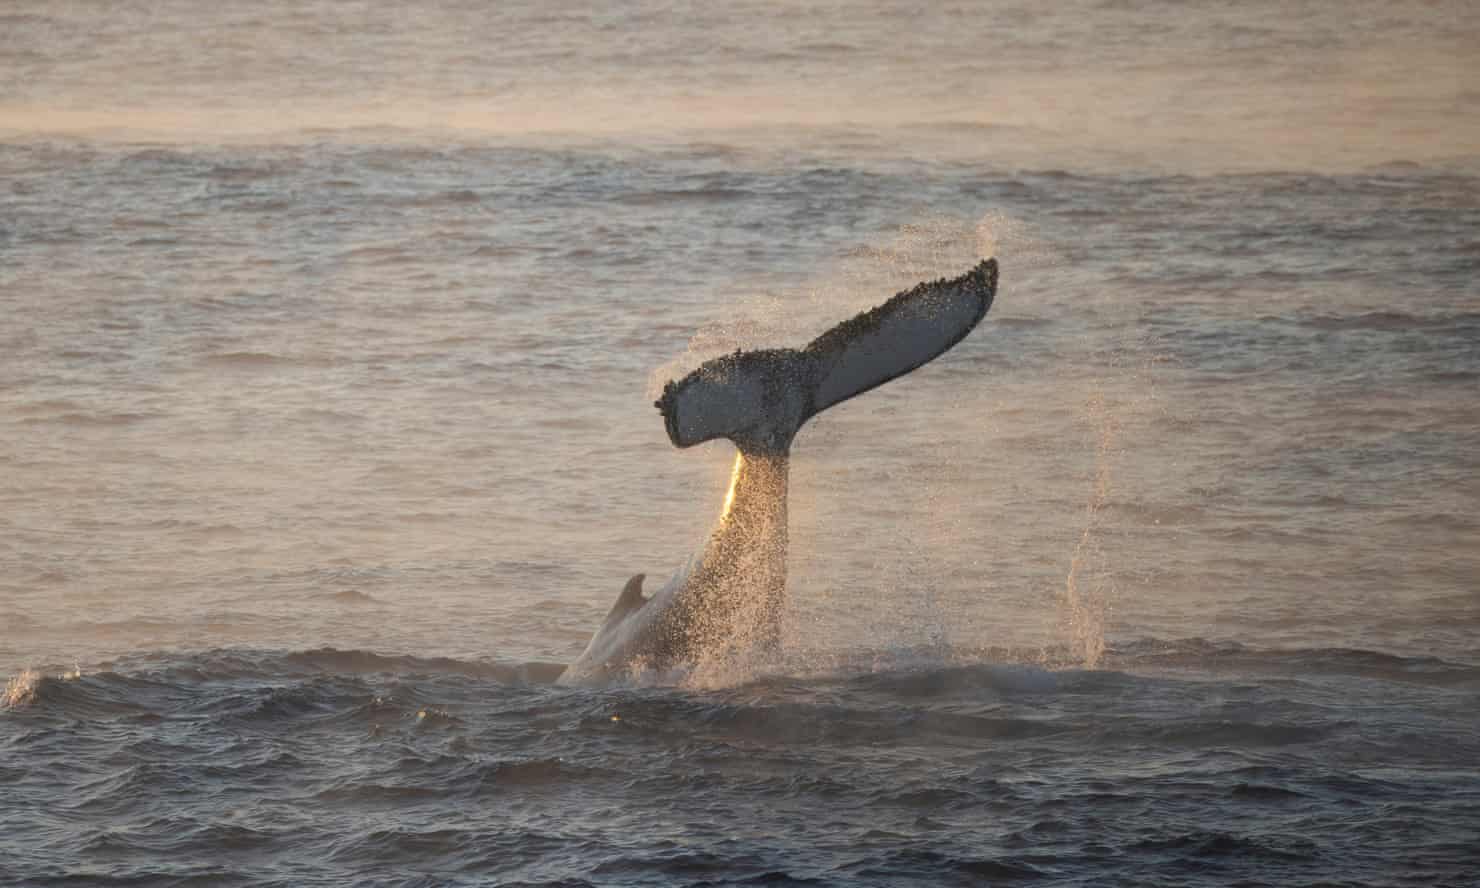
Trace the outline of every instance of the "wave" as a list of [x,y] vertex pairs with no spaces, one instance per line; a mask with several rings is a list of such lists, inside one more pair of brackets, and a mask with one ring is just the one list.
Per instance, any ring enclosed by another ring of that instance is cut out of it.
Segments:
[[580,722],[589,730],[616,731],[657,739],[703,736],[707,741],[738,745],[785,743],[817,744],[835,747],[871,746],[924,741],[971,744],[987,740],[1024,740],[1062,733],[1074,726],[1044,720],[1031,714],[1016,716],[961,712],[933,706],[906,708],[880,707],[881,700],[859,695],[839,704],[809,696],[799,699],[753,698],[753,688],[741,699],[677,693],[639,694],[587,713]]
[[[0,768],[11,817],[38,791],[79,828],[42,851],[58,861],[155,860],[224,854],[227,861],[272,860],[310,853],[333,863],[345,881],[388,866],[476,872],[505,881],[563,855],[564,873],[605,881],[748,883],[835,882],[959,884],[1036,882],[1056,878],[1066,854],[1100,865],[1110,858],[1229,872],[1241,862],[1312,867],[1327,862],[1306,841],[1272,826],[1290,817],[1380,812],[1383,824],[1428,829],[1464,798],[1436,789],[1440,813],[1418,810],[1414,800],[1438,785],[1412,774],[1460,772],[1480,754],[1470,721],[1445,689],[1386,689],[1382,705],[1304,678],[1295,664],[1325,664],[1345,671],[1470,670],[1461,664],[1342,649],[1264,650],[1197,639],[1148,639],[1112,647],[1110,669],[1055,668],[1030,661],[1033,651],[934,647],[838,658],[823,672],[802,677],[772,674],[717,691],[675,687],[570,688],[529,680],[532,664],[389,655],[354,649],[264,650],[249,648],[135,655],[69,680],[35,673],[20,682],[26,702],[0,713],[0,734],[17,756]],[[827,812],[836,850],[815,867],[735,829],[731,813],[772,812],[812,841],[807,825]],[[1427,849],[1451,861],[1460,847],[1444,836]],[[670,841],[672,821],[687,824],[684,841]],[[712,827],[713,842],[690,840]]]
[[406,655],[384,655],[362,650],[342,650],[328,647],[283,655],[281,661],[287,666],[321,672],[377,673],[406,675],[446,673],[497,680],[506,683],[527,683],[544,684],[553,683],[564,670],[564,665],[545,662],[509,663],[458,660],[444,657],[425,658]]
[[55,714],[81,718],[102,718],[150,714],[156,697],[180,690],[178,686],[167,682],[154,681],[136,676],[107,673],[83,675],[79,671],[48,675],[29,668],[10,680],[1,709],[36,709]]
[[757,193],[744,189],[717,186],[688,189],[675,189],[642,191],[620,196],[615,199],[617,203],[640,206],[660,206],[687,203],[726,203],[739,201],[755,197]]
[[864,675],[852,680],[857,687],[913,698],[937,697],[962,694],[977,695],[985,691],[1001,693],[1037,693],[1052,692],[1061,688],[1065,677],[1044,667],[1015,663],[1002,664],[981,664],[889,671]]
[[297,363],[294,359],[275,354],[255,351],[234,351],[207,355],[200,359],[206,364],[242,367],[264,367]]
[[1425,315],[1399,311],[1385,310],[1351,315],[1322,315],[1298,319],[1295,323],[1301,326],[1326,331],[1372,331],[1387,332],[1411,330],[1439,330],[1480,328],[1480,313],[1466,312]]
[[1423,378],[1427,381],[1437,383],[1462,383],[1469,384],[1480,381],[1480,371],[1456,370],[1445,370],[1443,371],[1435,371],[1424,374]]
[[[293,651],[232,647],[187,653],[169,652],[143,652],[124,657],[107,667],[184,678],[194,681],[222,681],[279,677],[301,678],[322,675],[358,675],[417,676],[454,675],[488,679],[513,684],[550,684],[564,671],[564,664],[536,661],[523,663],[385,654],[366,650],[326,647]],[[375,601],[371,596],[356,592],[355,596],[335,599]]]
[[1308,794],[1282,787],[1262,784],[1248,783],[1239,783],[1230,792],[1230,797],[1236,800],[1268,803],[1273,802],[1286,802],[1306,798]]
[[[1321,743],[1339,731],[1352,727],[1356,722],[1337,720],[1311,724],[1265,721],[1215,720],[1189,719],[1168,724],[1157,721],[1149,722],[1142,721],[1108,730],[1103,735],[1103,741],[1142,745],[1150,743],[1165,747],[1214,748],[1227,747],[1250,749]],[[1260,713],[1252,712],[1248,716],[1257,718]]]
[[1236,856],[1244,858],[1263,858],[1281,861],[1298,861],[1313,860],[1316,856],[1316,845],[1309,840],[1292,836],[1244,837],[1223,833],[1213,833],[1200,831],[1143,840],[1132,846],[1132,850],[1143,853],[1188,852],[1194,857],[1213,857]]
[[995,860],[985,858],[963,857],[924,849],[903,849],[889,852],[878,857],[866,858],[847,868],[850,874],[857,878],[880,879],[925,879],[932,881],[943,879],[953,882],[963,880],[971,884],[985,883],[998,884],[1039,880],[1048,874],[1028,863],[1008,858]]
[[415,261],[415,255],[403,246],[397,245],[373,245],[354,248],[341,253],[337,258],[344,260],[364,261],[376,265],[386,265],[405,264]]
[[1480,528],[1480,522],[1465,515],[1441,512],[1423,512],[1425,513],[1409,514],[1387,519],[1382,523],[1412,527],[1432,531],[1446,531],[1458,534],[1471,534]]
[[[244,726],[283,723],[358,724],[373,730],[402,727],[423,731],[459,731],[467,727],[462,708],[493,696],[539,692],[576,709],[571,715],[590,730],[621,730],[655,737],[687,735],[698,725],[712,737],[735,743],[793,739],[832,744],[893,743],[924,736],[948,744],[988,740],[1019,741],[1096,730],[1106,742],[1150,742],[1177,747],[1227,743],[1249,747],[1314,743],[1350,726],[1324,707],[1294,703],[1278,694],[1201,710],[1194,716],[1166,722],[1046,721],[1031,709],[1071,699],[1105,699],[1145,693],[1184,694],[1188,683],[1246,678],[1264,683],[1271,676],[1305,683],[1353,678],[1466,693],[1480,689],[1480,666],[1347,648],[1265,649],[1193,638],[1173,641],[1147,639],[1108,647],[1101,670],[1056,665],[1052,652],[1005,649],[910,651],[882,663],[878,654],[788,673],[784,663],[716,689],[685,686],[682,675],[671,682],[586,689],[555,688],[563,663],[505,662],[391,654],[330,648],[290,651],[221,649],[192,653],[137,654],[98,667],[55,674],[30,668],[8,679],[0,709],[50,714],[57,717],[155,719],[186,715],[225,719]],[[985,705],[1009,710],[978,711]]]
[[183,715],[225,718],[244,725],[321,719],[364,722],[409,721],[426,728],[453,726],[457,718],[430,699],[402,686],[398,698],[377,694],[370,681],[398,683],[457,679],[492,682],[502,686],[551,685],[565,665],[542,662],[502,663],[384,655],[367,651],[326,649],[280,652],[245,649],[221,649],[185,654],[168,652],[136,654],[92,669],[52,673],[28,668],[9,679],[0,702],[0,710],[29,710],[36,714],[67,718],[126,718],[150,720]]
[[27,669],[8,680],[4,693],[0,697],[0,709],[8,709],[24,705],[34,700],[38,688],[42,679],[41,675],[33,670]]
[[402,205],[417,207],[434,207],[446,205],[473,204],[481,202],[481,196],[471,189],[456,189],[432,194],[414,196],[400,201]]
[[329,600],[352,604],[380,603],[378,599],[369,594],[356,589],[346,589],[337,592],[327,593],[325,597]]
[[1293,677],[1344,676],[1453,688],[1480,688],[1480,666],[1453,662],[1430,656],[1407,657],[1378,651],[1350,648],[1260,649],[1232,641],[1214,642],[1199,638],[1171,641],[1147,639],[1109,648],[1105,660],[1107,665],[1121,669],[1170,668],[1203,670],[1217,673],[1244,672],[1255,674],[1278,673]]
[[29,416],[20,421],[27,425],[50,423],[83,427],[105,427],[129,425],[163,417],[167,414],[155,412],[69,412],[46,416]]

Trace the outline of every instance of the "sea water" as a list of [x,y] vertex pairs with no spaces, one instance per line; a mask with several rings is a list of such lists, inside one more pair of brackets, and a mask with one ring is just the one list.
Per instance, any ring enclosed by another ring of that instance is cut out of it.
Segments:
[[[0,15],[0,808],[0,883],[24,885],[1473,884],[1480,867],[1480,23],[1473,3],[783,3],[574,5],[441,2],[409,6],[330,2],[235,5],[11,2]],[[721,503],[734,449],[724,442],[675,451],[651,402],[665,381],[734,348],[798,344],[920,280],[956,275],[993,254],[1002,265],[998,301],[976,333],[926,368],[813,419],[794,445],[786,638],[781,653],[730,673],[643,678],[599,690],[553,686],[635,572],[658,584],[699,546]]]

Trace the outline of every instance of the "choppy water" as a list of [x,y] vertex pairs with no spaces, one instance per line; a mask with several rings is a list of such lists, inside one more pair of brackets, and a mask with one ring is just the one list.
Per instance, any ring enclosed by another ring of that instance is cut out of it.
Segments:
[[7,807],[8,867],[12,877],[37,884],[95,880],[124,884],[798,884],[1239,883],[1462,884],[1474,878],[1477,740],[1473,718],[1454,715],[1480,691],[1480,667],[1349,650],[1257,651],[1237,644],[1137,643],[1111,652],[1108,668],[1092,671],[1003,664],[1007,652],[860,652],[828,676],[774,677],[724,691],[574,690],[549,686],[550,670],[327,649],[287,653],[240,649],[191,655],[141,654],[77,680],[43,679],[8,720]]
[[[0,18],[0,673],[13,677],[0,714],[0,882],[23,884],[1471,884],[1480,860],[1480,79],[1472,4],[978,6],[922,12],[888,3],[681,9],[646,3],[607,13],[443,2],[411,13],[352,4],[270,4],[206,13],[190,5],[10,4]],[[573,690],[552,686],[633,572],[663,575],[690,554],[721,504],[729,447],[674,451],[650,402],[663,380],[722,350],[797,342],[923,278],[958,273],[983,254],[1002,262],[1001,293],[983,328],[932,366],[813,420],[794,449],[789,634],[783,655],[742,674],[696,676],[681,686]]]

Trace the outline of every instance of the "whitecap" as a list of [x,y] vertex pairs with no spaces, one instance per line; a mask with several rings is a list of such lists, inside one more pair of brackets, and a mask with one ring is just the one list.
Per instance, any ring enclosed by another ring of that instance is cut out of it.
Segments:
[[34,699],[42,677],[40,673],[31,669],[25,669],[17,675],[9,680],[3,694],[0,698],[0,710],[15,708],[30,703]]

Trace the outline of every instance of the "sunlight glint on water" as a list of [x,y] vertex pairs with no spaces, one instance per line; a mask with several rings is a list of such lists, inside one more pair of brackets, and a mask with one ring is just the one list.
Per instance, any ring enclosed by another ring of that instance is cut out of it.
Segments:
[[[64,0],[0,12],[0,576],[0,883],[277,885],[1074,884],[1469,884],[1476,860],[1480,578],[1480,177],[1479,7],[1472,3],[1225,4],[632,4],[608,10],[534,4],[161,3],[110,8]],[[666,577],[703,542],[734,470],[730,444],[674,450],[651,403],[666,380],[734,348],[798,344],[920,280],[958,274],[988,254],[1002,263],[999,298],[981,328],[934,364],[817,417],[793,448],[786,643],[780,653],[595,691],[554,686],[632,574]]]

